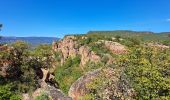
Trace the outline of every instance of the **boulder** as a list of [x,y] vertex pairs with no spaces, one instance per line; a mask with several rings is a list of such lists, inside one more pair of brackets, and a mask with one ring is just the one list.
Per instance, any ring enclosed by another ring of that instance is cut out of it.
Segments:
[[81,77],[75,82],[73,83],[69,90],[68,94],[71,98],[72,97],[73,100],[78,100],[79,97],[83,96],[88,93],[89,93],[89,89],[86,87],[87,85],[88,84],[94,80],[99,74],[101,70],[102,69],[99,69],[88,73]]
[[108,48],[112,53],[117,54],[122,54],[127,53],[127,50],[125,46],[117,42],[107,41],[104,42],[104,43],[107,49]]
[[42,94],[46,94],[47,96],[53,100],[72,100],[71,97],[69,97],[65,95],[64,94],[63,92],[53,86],[47,85],[49,84],[43,83],[45,84],[43,88],[39,88],[35,90],[32,94],[32,95],[27,94],[23,94],[22,96],[23,98],[21,99],[26,100],[35,100],[37,96],[41,96]]
[[105,100],[119,100],[117,99],[124,100],[130,100],[135,96],[135,92],[134,91],[130,86],[127,80],[123,78],[121,74],[122,68],[115,68],[117,69],[110,68],[107,68],[103,69],[98,69],[91,72],[89,72],[83,76],[78,79],[78,80],[74,82],[70,88],[69,92],[68,93],[70,97],[72,97],[73,100],[79,100],[77,99],[81,98],[87,94],[91,93],[90,92],[90,89],[88,88],[88,84],[92,82],[97,78],[102,78],[98,76],[102,75],[102,76],[104,75],[106,81],[103,82],[102,92],[99,94],[103,94],[102,95],[100,99]]

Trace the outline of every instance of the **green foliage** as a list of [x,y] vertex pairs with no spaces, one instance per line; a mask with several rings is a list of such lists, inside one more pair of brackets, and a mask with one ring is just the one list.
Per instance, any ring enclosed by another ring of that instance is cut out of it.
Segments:
[[89,91],[86,95],[79,98],[81,100],[103,100],[103,92],[105,89],[107,85],[111,84],[110,78],[109,80],[106,76],[106,73],[102,70],[104,69],[102,69],[98,76],[91,81],[90,83],[86,84],[86,86]]
[[94,43],[90,45],[92,51],[93,51],[98,55],[103,56],[103,55],[108,53],[111,54],[111,52],[105,47],[103,43]]
[[136,37],[131,37],[127,38],[124,38],[122,42],[121,40],[121,44],[125,45],[129,47],[132,47],[140,45],[141,43],[140,39]]
[[46,93],[42,93],[41,95],[36,97],[35,100],[51,100],[47,94]]
[[83,68],[83,72],[87,72],[101,68],[105,67],[105,63],[103,62],[99,62],[97,63],[89,61],[89,62],[86,63]]
[[[13,43],[8,46],[7,45],[7,50],[4,50],[0,51],[0,65],[4,66],[2,62],[6,61],[7,63],[8,61],[9,65],[5,66],[7,70],[3,73],[7,73],[7,76],[0,76],[0,86],[2,85],[6,85],[13,84],[15,88],[14,90],[18,92],[16,93],[25,93],[34,91],[38,86],[39,88],[38,80],[39,78],[36,73],[37,71],[38,70],[43,67],[50,67],[53,59],[52,60],[52,56],[51,47],[47,45],[41,45],[34,49],[29,49],[28,47],[30,46],[26,43],[21,41],[16,41],[18,42]],[[14,100],[18,98],[14,96],[13,96],[9,99],[13,99]],[[13,90],[10,89],[9,92],[10,92],[14,95]]]
[[17,95],[12,95],[10,98],[10,100],[21,100],[21,96]]
[[80,61],[80,57],[78,56],[74,58],[68,58],[65,63],[61,66],[58,66],[56,69],[55,74],[55,78],[56,80],[59,84],[60,89],[65,93],[67,94],[68,91],[73,82],[79,78],[82,74],[82,70],[80,66],[79,68]]
[[161,43],[164,45],[170,46],[170,40],[165,40]]
[[54,52],[54,56],[57,63],[58,61],[60,63],[61,62],[62,54],[61,52]]
[[31,53],[31,55],[38,59],[40,63],[41,61],[42,65],[41,63],[42,66],[40,67],[47,68],[53,67],[52,66],[53,59],[52,54],[52,50],[50,45],[42,44],[44,45],[40,45],[35,48]]
[[7,85],[0,86],[0,100],[21,100],[21,97],[19,95],[15,94],[15,93],[14,89],[15,91],[14,86],[13,88],[11,84],[9,84]]
[[119,66],[125,67],[125,73],[127,77],[132,84],[132,86],[135,90],[137,93],[136,99],[148,100],[163,99],[170,99],[170,51],[166,49],[167,50],[161,50],[157,48],[139,47],[138,48],[134,48],[131,53],[121,58],[121,59],[118,63]]
[[144,41],[151,41],[158,42],[162,40],[169,40],[169,36],[168,38],[167,33],[161,33],[145,32],[130,31],[126,30],[122,31],[121,30],[119,31],[92,31],[88,32],[87,36],[88,35],[92,36],[96,35],[96,36],[105,38],[106,37],[113,37],[120,36],[122,38],[128,38],[132,37],[140,39]]
[[92,42],[92,38],[90,37],[88,37],[84,39],[80,39],[79,41],[81,45],[86,45]]
[[119,42],[121,37],[122,36],[116,35],[115,38],[116,41]]
[[78,98],[78,100],[96,100],[94,94],[86,94],[86,95]]

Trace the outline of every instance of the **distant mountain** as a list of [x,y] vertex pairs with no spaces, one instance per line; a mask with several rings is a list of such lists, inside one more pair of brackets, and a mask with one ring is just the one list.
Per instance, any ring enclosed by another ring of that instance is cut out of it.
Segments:
[[93,35],[91,36],[95,35],[97,36],[102,35],[104,37],[120,36],[124,38],[131,37],[133,37],[137,39],[140,39],[148,41],[161,41],[170,40],[170,32],[166,32],[156,33],[148,31],[138,31],[122,30],[118,30],[116,31],[90,31],[86,34],[89,35]]
[[59,38],[53,37],[3,37],[0,39],[0,43],[9,43],[14,42],[18,40],[24,41],[32,45],[47,44],[52,44],[53,41],[59,40]]

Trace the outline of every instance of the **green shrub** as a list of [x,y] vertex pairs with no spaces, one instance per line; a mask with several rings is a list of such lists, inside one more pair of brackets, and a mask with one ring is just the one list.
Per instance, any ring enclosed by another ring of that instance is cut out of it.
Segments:
[[35,100],[51,100],[47,94],[46,93],[42,93],[41,95],[36,97]]
[[71,57],[67,59],[65,63],[61,66],[58,66],[56,69],[55,74],[55,78],[56,80],[59,84],[60,89],[61,89],[66,95],[68,91],[73,82],[74,82],[81,76],[83,71],[82,70],[80,66],[79,68],[80,61],[80,57],[78,56],[74,58],[71,58]]
[[168,50],[161,50],[157,48],[138,47],[136,47],[131,53],[127,55],[122,57],[120,61],[118,61],[118,65],[124,67],[125,67],[125,72],[127,79],[129,79],[130,82],[137,93],[137,95],[135,99],[148,100],[163,100],[160,98],[169,99],[170,99],[170,51]]
[[4,85],[2,86],[1,84],[0,89],[0,100],[21,100],[21,97],[19,95],[15,94],[15,91],[13,90],[15,90],[12,86],[11,84],[6,84],[8,85]]

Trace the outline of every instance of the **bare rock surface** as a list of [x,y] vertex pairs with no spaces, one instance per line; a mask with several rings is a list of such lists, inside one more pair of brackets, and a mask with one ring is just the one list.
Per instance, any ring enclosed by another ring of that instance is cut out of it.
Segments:
[[162,44],[152,43],[148,43],[147,46],[152,47],[154,47],[162,49],[166,49],[170,48],[170,47]]
[[117,54],[123,54],[127,52],[127,50],[125,46],[117,42],[108,41],[104,41],[104,43],[107,49],[108,48],[112,53]]
[[98,62],[102,59],[92,51],[90,51],[90,49],[86,46],[81,46],[79,49],[79,53],[81,56],[81,64],[84,65],[89,61],[96,62]]
[[79,97],[83,96],[89,92],[88,88],[85,86],[88,84],[94,79],[98,76],[101,70],[102,69],[97,69],[99,70],[96,70],[92,72],[87,73],[87,74],[81,77],[75,82],[74,82],[70,88],[69,92],[68,93],[69,96],[72,97],[73,100],[78,100]]

